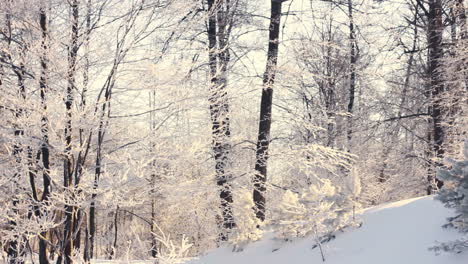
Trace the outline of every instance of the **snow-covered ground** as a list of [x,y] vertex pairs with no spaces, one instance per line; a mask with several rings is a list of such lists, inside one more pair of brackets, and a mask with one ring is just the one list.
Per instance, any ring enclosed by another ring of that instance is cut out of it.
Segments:
[[[362,218],[363,224],[361,228],[338,234],[335,240],[323,245],[326,261],[329,264],[468,264],[468,253],[458,254],[443,253],[437,256],[427,248],[435,245],[436,241],[447,241],[456,239],[460,236],[456,231],[440,228],[446,222],[446,217],[451,216],[451,211],[443,207],[442,203],[433,200],[433,197],[422,197],[383,205],[373,208],[364,211]],[[263,240],[246,246],[242,252],[232,252],[232,248],[223,248],[217,249],[196,260],[191,261],[190,264],[301,264],[322,263],[319,248],[312,249],[314,242],[312,238],[299,239],[292,242],[285,242],[274,239],[270,236],[266,236]]]

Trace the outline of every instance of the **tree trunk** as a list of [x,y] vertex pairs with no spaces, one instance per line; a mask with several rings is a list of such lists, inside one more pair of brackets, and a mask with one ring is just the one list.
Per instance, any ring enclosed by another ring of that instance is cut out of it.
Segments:
[[[78,49],[78,36],[79,32],[78,27],[78,19],[79,13],[77,0],[74,0],[70,3],[71,7],[71,16],[72,20],[71,31],[71,40],[68,49],[68,83],[65,102],[66,112],[66,118],[65,137],[66,143],[64,157],[64,188],[66,192],[69,192],[69,199],[73,199],[73,189],[76,187],[73,185],[72,148],[72,114],[73,92],[76,88],[75,78],[76,70],[76,64]],[[76,208],[72,205],[65,205],[65,211],[64,234],[62,243],[63,247],[63,256],[64,264],[69,264],[73,262],[72,258],[74,246],[73,244],[74,238],[74,230],[76,218]]]
[[229,8],[229,0],[208,0],[208,10],[209,14],[208,23],[208,37],[210,80],[209,92],[210,111],[212,126],[213,149],[215,161],[216,182],[220,189],[221,210],[223,219],[220,237],[221,240],[227,240],[229,230],[235,227],[235,223],[232,212],[232,204],[233,200],[232,196],[230,180],[232,178],[229,171],[229,157],[231,148],[230,137],[230,130],[229,107],[226,89],[227,82],[227,78],[226,74],[229,61],[228,36],[226,25],[227,21],[227,15]]
[[[93,187],[93,192],[91,196],[91,202],[89,212],[89,259],[92,259],[94,256],[94,243],[96,231],[96,209],[95,205],[96,193],[101,172],[101,152],[103,137],[101,131],[98,131],[98,144],[97,146],[95,175]],[[101,123],[102,125],[102,120]]]
[[[96,231],[96,204],[95,200],[97,195],[96,192],[98,187],[101,174],[102,155],[102,151],[104,139],[108,123],[108,120],[106,120],[110,114],[110,101],[112,93],[112,83],[108,82],[105,88],[105,100],[101,107],[101,111],[99,119],[99,124],[97,136],[96,156],[95,163],[95,174],[93,186],[93,192],[91,198],[90,210],[89,215],[89,259],[93,258],[94,254],[94,243]],[[97,112],[98,107],[96,107]]]
[[109,258],[111,261],[114,257],[115,259],[116,251],[118,236],[118,222],[119,206],[117,206],[114,216],[113,224],[114,234],[113,242],[109,253]]
[[151,166],[151,172],[150,179],[151,189],[150,193],[151,197],[151,222],[150,226],[151,236],[151,257],[156,258],[158,254],[157,242],[158,242],[156,234],[157,230],[156,219],[156,203],[155,199],[156,193],[156,182],[157,178],[156,155],[155,150],[156,146],[155,142],[156,132],[156,115],[154,111],[156,108],[156,93],[154,89],[153,91],[149,93],[149,102],[150,110],[152,110],[150,114],[150,129],[151,133],[150,146],[150,154],[152,159]]
[[353,123],[353,116],[355,95],[356,81],[356,73],[357,53],[356,38],[354,21],[353,14],[353,4],[352,0],[348,0],[348,6],[349,28],[350,55],[349,94],[349,98],[347,110],[348,112],[348,124],[347,131],[348,151],[351,152],[352,145]]
[[332,56],[333,42],[333,32],[332,34],[333,19],[330,19],[330,23],[327,32],[327,36],[326,59],[326,64],[325,71],[326,81],[323,82],[325,88],[322,93],[325,99],[326,114],[327,120],[327,147],[334,147],[335,141],[335,115],[336,109],[335,82],[333,74]]
[[[25,252],[23,244],[25,241],[21,235],[16,234],[13,240],[11,240],[6,244],[8,264],[20,264],[24,263],[23,257]],[[22,100],[26,99],[26,94],[24,80],[24,68],[23,57],[19,68],[11,67],[17,78],[20,98],[17,99]],[[16,161],[18,171],[14,173],[13,178],[14,185],[18,185],[18,181],[21,177],[21,169],[22,159],[20,154],[23,152],[23,148],[20,144],[15,142],[13,145],[13,155]],[[18,118],[19,120],[23,114],[23,109],[20,107],[14,110],[16,120],[14,124],[15,129],[13,134],[17,137],[20,137],[24,135],[24,131],[19,124]],[[13,31],[12,33],[11,13],[7,12],[5,16],[7,33],[5,35],[7,38],[7,42],[8,48],[11,48]],[[15,195],[12,202],[12,211],[19,217],[19,213],[17,207],[19,200]],[[9,221],[9,226],[16,226],[17,222],[13,219]],[[4,56],[14,65],[11,55],[8,54]],[[7,4],[11,4],[10,0]],[[3,72],[3,65],[2,67],[2,74]],[[1,86],[1,79],[0,84]]]
[[[40,85],[40,91],[41,101],[44,112],[41,120],[42,122],[41,130],[42,134],[41,153],[43,169],[43,193],[41,199],[43,203],[48,203],[50,192],[51,183],[49,174],[50,172],[49,149],[49,139],[48,137],[49,123],[47,115],[47,106],[46,97],[48,90],[48,58],[49,42],[47,16],[43,6],[40,8],[39,19],[42,36],[42,43],[41,43],[43,52],[41,56],[40,66],[41,64]],[[47,242],[48,232],[44,231],[40,233],[39,244],[39,264],[49,264],[47,249]],[[43,211],[42,213],[48,213]]]
[[257,218],[264,222],[265,218],[266,201],[265,197],[266,191],[267,169],[268,151],[270,140],[270,135],[272,111],[273,88],[277,67],[279,40],[281,13],[282,4],[283,0],[271,0],[271,13],[269,31],[269,41],[266,67],[263,79],[263,85],[260,109],[259,130],[256,151],[256,156],[255,173],[253,181],[254,186],[253,199],[255,206],[254,210]]
[[[86,96],[88,87],[89,79],[89,70],[90,66],[89,53],[90,38],[91,24],[91,0],[88,0],[87,3],[86,26],[85,40],[84,47],[85,51],[84,58],[83,83],[83,89],[81,95],[81,105],[83,112],[86,105]],[[83,258],[86,263],[90,263],[89,262],[92,256],[90,248],[90,221],[84,220],[86,224],[84,242]],[[82,139],[84,133],[83,129],[80,129],[80,141],[84,141]],[[91,135],[90,135],[87,143],[90,147],[91,139]],[[85,213],[83,217],[87,217]],[[82,162],[84,165],[84,158]],[[91,216],[88,217],[91,219]],[[83,144],[80,145],[83,146]],[[80,216],[81,219],[81,213]]]
[[156,218],[155,201],[153,196],[151,199],[151,256],[154,258],[156,258],[158,254],[157,242],[156,231]]
[[[429,0],[428,27],[428,32],[427,36],[429,53],[428,54],[428,74],[430,79],[429,90],[428,94],[430,94],[431,102],[432,146],[436,161],[436,166],[440,166],[444,155],[444,131],[442,123],[443,121],[442,100],[441,95],[444,87],[442,74],[441,59],[443,58],[442,37],[443,30],[442,17],[442,5],[441,0]],[[435,176],[435,169],[428,176],[429,184],[428,193],[432,193],[443,186],[443,182],[438,180]]]

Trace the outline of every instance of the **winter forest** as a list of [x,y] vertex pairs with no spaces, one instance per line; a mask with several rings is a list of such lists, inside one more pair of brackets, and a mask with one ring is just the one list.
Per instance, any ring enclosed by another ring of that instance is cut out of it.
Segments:
[[[445,225],[464,233],[468,232],[468,50],[467,0],[34,0],[0,0],[0,263],[16,264],[125,263],[184,264],[211,251],[224,247],[234,256],[265,237],[289,245],[298,239],[311,238],[308,250],[320,253],[321,257],[303,263],[320,263],[333,254],[327,245],[341,234],[366,227],[366,218],[360,217],[364,209],[384,204],[429,195],[453,210]],[[435,241],[429,255],[447,251],[456,254],[468,249],[467,235],[454,241]],[[257,261],[253,263],[298,263]]]

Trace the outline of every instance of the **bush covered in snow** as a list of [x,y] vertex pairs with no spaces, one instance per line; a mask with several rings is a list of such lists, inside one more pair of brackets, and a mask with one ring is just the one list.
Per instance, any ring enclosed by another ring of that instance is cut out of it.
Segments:
[[254,204],[252,197],[251,192],[244,190],[240,190],[238,195],[234,201],[234,216],[236,220],[237,225],[232,234],[229,241],[231,243],[242,248],[246,244],[253,241],[259,240],[262,236],[263,231],[257,227],[262,223],[255,217],[255,214],[253,210]]
[[282,238],[301,237],[312,235],[318,238],[322,237],[344,226],[351,220],[352,202],[341,194],[336,187],[332,185],[331,181],[324,179],[319,183],[311,186],[305,191],[300,194],[287,190],[283,196],[282,202],[278,210],[276,220],[278,236]]

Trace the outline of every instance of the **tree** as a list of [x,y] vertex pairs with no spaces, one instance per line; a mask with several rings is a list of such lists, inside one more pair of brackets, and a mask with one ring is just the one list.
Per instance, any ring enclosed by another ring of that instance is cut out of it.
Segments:
[[[64,166],[64,188],[70,192],[71,200],[73,200],[73,188],[78,185],[80,175],[75,175],[75,181],[73,181],[74,168],[72,168],[72,108],[74,97],[74,91],[76,90],[75,77],[77,69],[78,38],[79,32],[79,6],[78,1],[75,0],[70,3],[71,9],[71,37],[70,44],[68,48],[68,82],[65,101],[66,115],[66,126],[64,130],[65,142],[66,143],[64,157],[65,155]],[[73,263],[72,258],[74,250],[80,247],[80,241],[75,239],[80,236],[80,230],[78,227],[77,218],[78,214],[77,209],[74,205],[67,204],[65,207],[65,220],[63,234],[62,254],[59,257],[58,263],[60,263],[62,259],[65,264]],[[72,242],[78,242],[76,245]]]
[[349,39],[350,53],[349,60],[350,58],[349,81],[349,96],[348,109],[347,107],[348,113],[348,127],[347,132],[348,146],[348,150],[351,151],[351,143],[353,131],[353,117],[354,105],[356,86],[356,67],[358,55],[357,52],[357,48],[356,35],[355,24],[353,14],[353,0],[348,0],[348,7],[349,29]]
[[[43,189],[41,201],[45,206],[48,202],[51,191],[50,167],[49,142],[49,121],[47,115],[47,106],[48,80],[48,59],[49,47],[48,20],[44,5],[40,7],[39,16],[40,26],[42,34],[42,41],[41,45],[43,50],[42,51],[40,65],[41,65],[40,86],[41,103],[44,113],[41,120],[42,122],[41,128],[42,138],[40,153],[42,158],[43,174]],[[47,246],[48,232],[45,231],[40,234],[39,243],[39,260],[40,264],[47,264],[49,263],[47,251]],[[42,215],[47,214],[47,211],[40,210]]]
[[[220,189],[220,193],[222,217],[222,229],[231,230],[235,225],[232,209],[232,204],[233,200],[230,183],[232,176],[230,171],[230,154],[231,148],[230,137],[231,133],[230,124],[228,96],[226,91],[227,87],[227,75],[228,65],[230,61],[229,44],[229,40],[232,29],[232,2],[229,0],[208,0],[208,43],[210,82],[209,92],[210,112],[212,124],[213,150],[215,161],[215,167],[217,183]],[[226,231],[221,231],[220,236],[221,240],[227,240],[227,236]]]
[[[325,235],[340,226],[341,216],[348,217],[358,202],[370,205],[423,195],[428,185],[427,179],[442,162],[442,156],[458,157],[457,142],[466,137],[466,68],[466,13],[462,1],[409,1],[397,5],[392,1],[313,1],[307,2],[272,0],[270,6],[257,1],[229,0],[188,1],[184,0],[95,0],[43,1],[35,7],[27,0],[4,0],[0,8],[0,67],[0,203],[7,206],[0,207],[0,258],[11,264],[39,255],[40,263],[88,263],[97,258],[178,261],[179,255],[196,256],[227,241],[238,248],[262,236],[260,225],[280,219],[281,224],[270,227],[290,238],[299,235]],[[282,200],[283,196],[295,202],[300,212],[288,213]],[[429,19],[442,4],[442,17]],[[268,32],[268,47],[261,37]],[[436,143],[434,135],[442,135]]]
[[[442,17],[442,0],[431,0],[427,3],[429,4],[429,9],[426,15],[428,20],[427,30],[428,34],[428,74],[430,81],[428,94],[431,94],[432,103],[430,109],[432,120],[432,138],[434,153],[439,163],[444,155],[444,149],[443,145],[444,141],[443,116],[443,102],[441,96],[444,89],[444,82],[442,72],[442,59],[444,55],[442,45],[443,26]],[[433,176],[429,175],[429,181],[431,185],[428,190],[428,194],[443,186],[443,183]]]
[[[458,161],[450,160],[452,167],[451,169],[439,169],[437,176],[438,178],[445,183],[443,187],[436,196],[437,199],[444,203],[446,207],[455,209],[456,216],[448,218],[448,224],[444,225],[444,227],[452,227],[465,234],[468,232],[468,154],[468,140],[466,140],[464,148],[464,160]],[[468,249],[468,237],[464,237],[466,238],[455,241],[443,243],[433,248],[433,250],[440,251],[440,250],[460,253],[460,252]]]
[[265,196],[266,188],[265,184],[267,180],[267,172],[268,150],[271,138],[270,137],[272,110],[273,88],[274,83],[277,70],[279,38],[282,4],[285,0],[271,0],[271,11],[269,33],[269,37],[266,67],[263,77],[263,86],[260,107],[260,112],[258,136],[257,142],[256,153],[255,173],[253,181],[254,185],[253,198],[255,205],[256,217],[263,222],[265,219],[266,201]]

